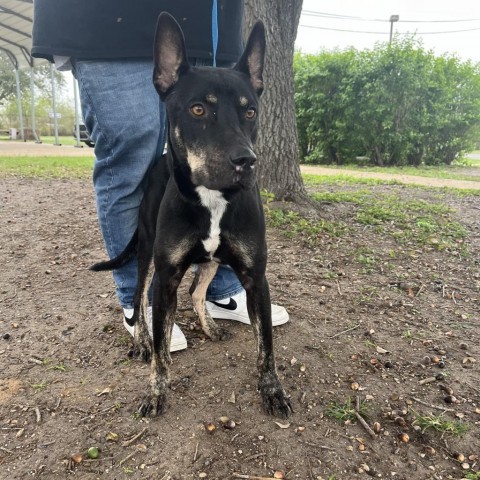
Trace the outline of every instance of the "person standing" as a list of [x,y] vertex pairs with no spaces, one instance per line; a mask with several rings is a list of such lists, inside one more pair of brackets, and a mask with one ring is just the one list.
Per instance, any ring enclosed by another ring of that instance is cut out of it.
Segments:
[[[231,67],[242,54],[243,0],[143,0],[140,4],[126,0],[35,0],[32,37],[32,57],[49,59],[60,70],[71,70],[78,82],[84,122],[95,145],[95,160],[93,175],[98,219],[107,252],[112,259],[124,250],[137,228],[139,207],[143,197],[147,175],[154,162],[164,151],[167,132],[166,110],[152,84],[153,60],[153,42],[157,17],[163,11],[170,13],[180,25],[184,33],[189,61],[192,66],[212,65],[214,58],[218,67]],[[206,307],[212,317],[229,319],[249,324],[245,291],[230,266],[222,265],[208,288]],[[133,298],[136,286],[137,265],[136,258],[113,272],[118,299],[126,318],[133,316]],[[173,326],[171,352],[187,348],[186,339],[178,326]],[[282,306],[272,305],[272,325],[276,326],[288,322],[288,312]],[[124,321],[125,326],[133,336],[133,328]],[[218,47],[215,40],[218,28]],[[146,322],[151,325],[151,314]]]

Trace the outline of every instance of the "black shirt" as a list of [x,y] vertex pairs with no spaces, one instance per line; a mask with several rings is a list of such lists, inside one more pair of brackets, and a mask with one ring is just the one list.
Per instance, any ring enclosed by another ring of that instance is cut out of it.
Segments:
[[[213,0],[34,0],[34,11],[32,56],[52,60],[54,55],[65,56],[80,59],[152,58],[154,33],[158,15],[163,11],[171,12],[184,31],[188,56],[213,60],[212,21]],[[243,0],[218,0],[218,39],[217,60],[231,62],[238,60],[242,49]]]

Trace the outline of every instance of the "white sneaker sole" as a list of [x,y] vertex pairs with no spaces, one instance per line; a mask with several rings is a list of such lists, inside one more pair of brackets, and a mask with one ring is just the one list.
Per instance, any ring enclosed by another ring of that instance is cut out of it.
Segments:
[[[172,336],[170,346],[170,352],[174,352],[186,349],[187,347],[187,342],[186,338],[181,330],[176,323],[174,324],[172,332]],[[134,336],[134,328],[128,324],[124,317],[123,323],[125,328],[132,337]],[[151,331],[150,334],[151,337]]]
[[[223,319],[237,321],[244,324],[250,325],[251,323],[249,318],[244,314],[240,314],[233,311],[225,310],[215,305],[210,302],[206,301],[206,307],[208,312],[212,318],[217,319]],[[288,313],[284,307],[274,305],[272,309],[272,327],[283,325],[289,321],[289,317]]]

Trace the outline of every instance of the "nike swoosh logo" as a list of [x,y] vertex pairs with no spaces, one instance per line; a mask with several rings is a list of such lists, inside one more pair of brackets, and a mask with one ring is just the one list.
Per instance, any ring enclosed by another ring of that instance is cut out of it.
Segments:
[[230,300],[228,304],[223,304],[218,302],[212,301],[210,301],[210,302],[219,307],[223,308],[227,310],[231,310],[232,311],[237,309],[237,302],[232,298],[230,298]]

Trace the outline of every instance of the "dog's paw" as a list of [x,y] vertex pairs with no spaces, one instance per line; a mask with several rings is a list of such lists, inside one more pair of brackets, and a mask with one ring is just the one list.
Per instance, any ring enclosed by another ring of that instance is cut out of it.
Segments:
[[133,351],[134,356],[139,358],[140,359],[144,362],[150,362],[151,358],[151,347],[150,342],[135,342],[134,348]]
[[214,329],[210,329],[208,335],[212,341],[222,341],[230,339],[232,336],[231,332],[224,328],[217,326],[216,325]]
[[288,418],[293,412],[293,408],[289,398],[278,380],[275,381],[262,384],[260,384],[259,388],[265,412],[270,415],[274,415],[283,418]]
[[138,412],[141,416],[145,417],[148,416],[153,417],[161,415],[165,412],[167,407],[166,394],[164,393],[159,395],[150,394],[144,397],[139,407]]

